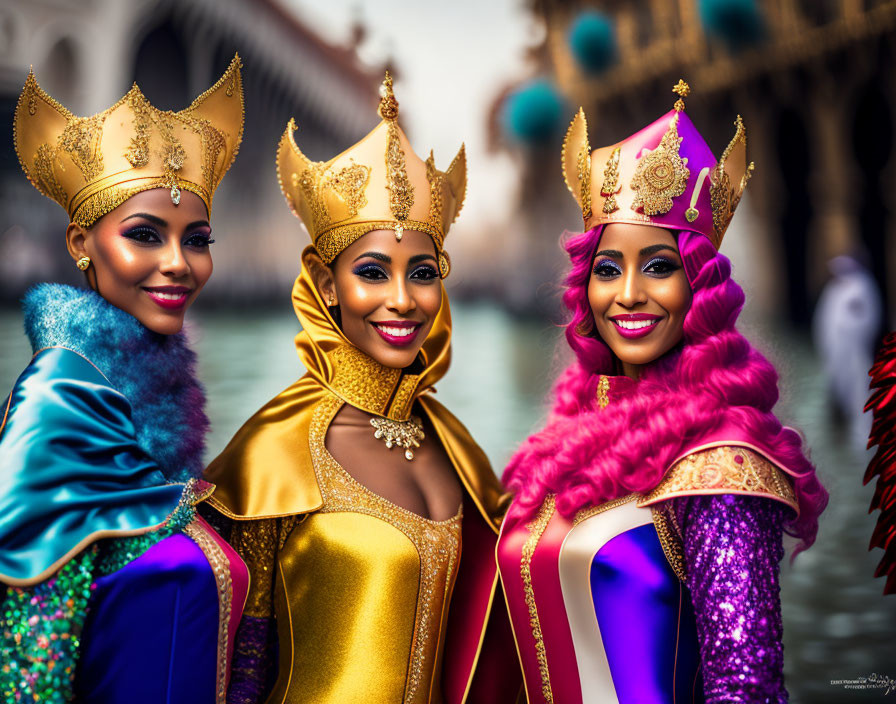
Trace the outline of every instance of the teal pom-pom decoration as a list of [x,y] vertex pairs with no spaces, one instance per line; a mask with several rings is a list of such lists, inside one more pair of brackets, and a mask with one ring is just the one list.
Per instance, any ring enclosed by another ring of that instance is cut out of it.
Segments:
[[765,32],[762,14],[756,0],[699,0],[699,10],[700,18],[707,35],[718,38],[725,43],[730,51],[737,52],[761,41]]
[[545,79],[537,79],[524,85],[509,95],[505,102],[502,115],[505,132],[514,140],[526,143],[543,143],[562,132],[564,115],[566,111],[565,101],[551,82]]
[[610,20],[602,13],[595,11],[582,11],[574,21],[570,27],[568,38],[571,53],[582,70],[589,74],[596,74],[605,70],[614,63],[617,57],[617,50],[614,29]]

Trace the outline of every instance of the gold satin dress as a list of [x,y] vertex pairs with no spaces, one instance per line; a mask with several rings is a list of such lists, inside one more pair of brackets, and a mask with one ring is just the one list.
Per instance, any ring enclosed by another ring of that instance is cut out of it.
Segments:
[[[280,649],[279,675],[268,702],[313,702],[322,704],[354,702],[377,704],[441,702],[440,677],[443,642],[450,598],[460,554],[461,513],[445,521],[432,521],[402,508],[368,490],[339,465],[325,447],[326,430],[344,401],[328,394],[314,411],[309,439],[315,471],[323,499],[322,507],[308,516],[280,519],[275,532],[268,521],[237,523],[233,539],[239,553],[262,559],[248,559],[252,583],[272,597],[277,620]],[[271,600],[253,588],[248,616],[271,616]],[[270,565],[276,565],[277,574],[270,575]]]

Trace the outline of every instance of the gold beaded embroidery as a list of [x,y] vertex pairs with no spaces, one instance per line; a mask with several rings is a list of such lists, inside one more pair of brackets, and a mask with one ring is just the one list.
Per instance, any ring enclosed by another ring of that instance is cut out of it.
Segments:
[[[441,172],[436,168],[432,151],[425,162],[427,179],[430,185],[430,210],[429,221],[434,230],[440,230],[442,224],[443,190],[446,180],[445,174]],[[436,242],[437,251],[442,249],[442,240]]]
[[233,591],[228,559],[222,548],[203,526],[195,520],[184,527],[184,533],[196,543],[206,556],[213,571],[219,598],[219,629],[218,634],[216,704],[225,704],[227,684],[227,657],[229,625],[232,611]]
[[596,394],[598,407],[602,410],[609,405],[609,378],[605,375],[600,375]]
[[573,520],[573,527],[584,521],[590,518],[633,501],[639,497],[635,494],[631,494],[626,496],[611,500],[601,504],[581,509],[577,512]]
[[276,519],[262,519],[249,521],[234,521],[230,538],[230,542],[248,568],[250,577],[250,587],[243,613],[247,616],[256,617],[270,617],[272,613],[272,592],[277,549],[277,528]]
[[455,517],[442,521],[429,520],[396,505],[371,491],[357,481],[334,459],[325,446],[326,431],[344,401],[329,394],[314,411],[309,436],[313,465],[324,501],[320,513],[343,512],[360,513],[378,518],[398,529],[412,542],[420,555],[420,583],[413,643],[404,702],[414,702],[419,694],[424,697],[428,696],[428,688],[420,689],[424,670],[424,658],[429,642],[438,635],[441,618],[439,614],[432,613],[432,601],[439,588],[444,590],[444,608],[448,607],[448,600],[460,551],[462,509]]
[[553,704],[553,697],[542,630],[540,624],[531,576],[531,561],[538,543],[553,515],[555,504],[555,495],[548,494],[533,521],[525,526],[530,535],[523,545],[521,556],[521,576],[523,584],[525,602],[529,613],[530,626],[535,643],[536,653],[542,687],[542,695],[548,704]]
[[621,148],[617,146],[613,151],[608,159],[604,172],[603,181],[601,188],[601,194],[605,199],[602,211],[606,214],[612,213],[619,209],[616,199],[616,195],[621,189],[621,185],[619,182],[619,167]]
[[672,467],[657,486],[643,498],[639,505],[646,505],[677,496],[711,493],[715,494],[734,493],[772,496],[798,510],[794,491],[784,472],[760,454],[746,448],[734,446],[722,446],[700,451],[685,457]]
[[369,221],[344,225],[337,225],[320,233],[315,241],[315,247],[322,260],[329,265],[335,259],[339,253],[363,235],[375,230],[394,230],[398,224],[405,230],[414,230],[422,232],[430,236],[436,243],[444,241],[444,235],[441,229],[435,228],[429,223],[412,220],[406,220],[401,223],[385,220],[383,221]]
[[73,162],[84,175],[85,180],[90,181],[96,178],[104,169],[102,153],[100,149],[103,124],[105,117],[105,113],[89,118],[71,118],[59,138],[59,147],[70,155]]
[[383,366],[352,345],[342,345],[327,354],[336,372],[329,386],[336,394],[353,405],[366,411],[384,415],[391,394],[401,374],[401,370]]
[[653,523],[668,563],[680,581],[685,582],[686,572],[681,534],[676,521],[672,507],[664,503],[652,508]]
[[588,143],[582,145],[578,153],[576,163],[577,178],[580,184],[580,194],[583,217],[586,220],[590,218],[592,214],[591,189],[591,155]]
[[56,149],[47,143],[39,146],[34,158],[34,165],[36,184],[41,192],[60,203],[67,203],[68,199],[67,193],[56,177],[53,164],[56,158]]
[[395,121],[389,121],[388,126],[388,139],[386,155],[387,186],[390,196],[390,209],[397,220],[402,221],[407,219],[414,201],[414,192],[406,171],[406,162],[405,155],[401,147],[400,135]]

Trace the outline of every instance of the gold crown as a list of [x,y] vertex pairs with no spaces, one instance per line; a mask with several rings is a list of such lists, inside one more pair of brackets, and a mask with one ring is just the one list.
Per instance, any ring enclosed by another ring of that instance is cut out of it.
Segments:
[[746,160],[746,129],[739,115],[735,122],[735,135],[718,161],[685,112],[684,98],[691,92],[688,84],[681,80],[672,89],[678,96],[672,110],[621,142],[594,150],[589,145],[585,115],[581,108],[572,121],[563,144],[561,159],[565,182],[581,209],[585,229],[615,222],[642,223],[672,229],[687,229],[705,235],[718,248],[754,169],[753,163]]
[[397,123],[398,103],[393,93],[391,76],[387,73],[381,89],[381,99],[378,111],[382,121],[361,141],[327,162],[312,162],[301,152],[294,139],[295,121],[290,121],[280,141],[277,158],[278,177],[282,191],[292,211],[304,223],[321,258],[329,264],[349,245],[368,232],[375,230],[394,230],[398,240],[406,229],[427,233],[435,243],[441,276],[446,277],[451,265],[443,250],[444,236],[462,208],[466,189],[466,158],[463,144],[446,172],[436,169],[432,152],[424,162],[413,151],[406,136]]
[[91,117],[77,117],[42,90],[30,71],[17,105],[14,120],[14,143],[23,171],[36,188],[66,209],[72,222],[87,227],[137,193],[154,188],[170,188],[172,201],[178,205],[182,188],[202,198],[210,214],[213,193],[235,158],[242,136],[244,111],[240,59],[236,55],[227,70],[216,84],[179,112],[161,111],[152,106],[135,84],[122,99],[106,110]]

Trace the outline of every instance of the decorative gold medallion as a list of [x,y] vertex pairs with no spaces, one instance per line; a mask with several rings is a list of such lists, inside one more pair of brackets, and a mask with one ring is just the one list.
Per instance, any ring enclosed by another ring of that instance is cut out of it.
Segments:
[[601,188],[601,195],[606,199],[602,209],[605,214],[610,214],[619,209],[615,196],[621,189],[619,182],[619,164],[621,148],[617,147],[613,151],[607,162],[604,172],[604,179]]
[[381,417],[374,417],[370,419],[370,423],[375,429],[374,437],[383,441],[389,450],[395,445],[405,448],[405,458],[410,461],[414,456],[412,448],[420,447],[420,443],[425,437],[421,418],[412,415],[408,421],[399,421]]
[[654,150],[644,149],[631,182],[631,187],[637,194],[632,204],[632,210],[640,210],[647,216],[667,214],[673,208],[673,199],[684,193],[690,173],[687,167],[687,158],[681,158],[679,151],[682,139],[677,131],[678,115],[677,111],[660,143]]
[[694,222],[699,215],[699,211],[693,207],[689,207],[685,213],[686,220],[689,222]]

